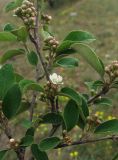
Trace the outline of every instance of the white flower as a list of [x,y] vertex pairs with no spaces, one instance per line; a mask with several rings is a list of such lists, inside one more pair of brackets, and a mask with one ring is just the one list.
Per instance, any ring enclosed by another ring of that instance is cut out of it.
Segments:
[[57,73],[52,73],[54,74],[50,75],[50,79],[53,84],[63,84],[63,78],[59,75],[55,74]]

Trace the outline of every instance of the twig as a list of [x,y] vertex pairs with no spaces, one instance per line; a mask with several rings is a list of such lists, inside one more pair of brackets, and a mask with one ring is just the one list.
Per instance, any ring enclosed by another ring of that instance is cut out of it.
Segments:
[[114,142],[114,140],[118,141],[118,135],[111,135],[113,136],[109,136],[96,139],[82,140],[73,142],[73,143],[70,144],[72,145],[64,144],[66,143],[58,145],[55,149],[62,148],[70,146],[79,145],[85,144],[98,142],[108,140],[113,140]]
[[93,103],[94,103],[95,100],[101,96],[106,94],[107,92],[108,94],[109,88],[110,85],[108,84],[104,84],[104,85],[101,91],[98,93],[93,97],[88,100],[88,104]]
[[[10,140],[12,138],[13,138],[12,132],[10,127],[9,127],[7,118],[5,117],[1,111],[0,112],[0,124],[1,124],[5,134],[8,138]],[[19,160],[24,160],[25,150],[23,147],[20,147],[15,150],[15,151],[17,155]]]
[[40,6],[39,2],[41,1],[37,0],[36,2],[38,3],[36,5],[37,9],[36,7],[37,12],[36,21],[36,25],[34,31],[34,38],[31,33],[29,35],[30,39],[35,46],[37,53],[38,54],[42,65],[46,75],[47,80],[50,81],[48,71],[46,65],[46,64],[43,59],[42,54],[41,56],[40,49],[41,49],[40,44],[39,31],[38,32],[39,26],[39,4]]
[[[37,10],[36,23],[34,30],[34,39],[30,32],[29,36],[31,41],[33,44],[34,44],[40,59],[45,72],[46,73],[47,73],[47,71],[45,67],[44,66],[43,58],[42,57],[40,53],[40,40],[38,35],[39,23],[39,1],[37,0],[36,9]],[[33,116],[35,103],[37,95],[37,92],[33,92],[32,101],[31,99],[30,114],[30,119],[32,122]],[[39,65],[37,65],[36,70],[36,82],[37,82],[42,79],[45,75],[45,74],[44,74],[41,76],[39,76]],[[46,74],[47,75],[48,78],[48,74]]]

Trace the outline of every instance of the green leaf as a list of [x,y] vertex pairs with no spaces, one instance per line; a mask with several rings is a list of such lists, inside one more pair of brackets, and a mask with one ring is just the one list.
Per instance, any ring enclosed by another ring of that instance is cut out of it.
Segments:
[[15,82],[19,83],[20,81],[24,79],[25,78],[21,75],[17,73],[14,73],[15,78]]
[[97,88],[98,87],[102,87],[104,84],[105,83],[99,80],[93,82],[93,87]]
[[96,40],[94,36],[90,33],[85,31],[79,30],[74,31],[70,32],[64,40],[65,41],[69,40],[75,42],[84,42],[89,43],[94,41],[95,40]]
[[84,44],[77,44],[78,50],[79,52],[78,53],[92,66],[101,76],[102,78],[104,75],[104,69],[99,59],[94,51],[88,46]]
[[47,155],[44,151],[43,153],[39,148],[37,144],[33,144],[31,147],[32,153],[36,160],[49,160]]
[[26,86],[30,84],[35,83],[35,82],[31,80],[24,79],[19,82],[19,85],[21,89],[22,91],[25,87]]
[[118,133],[118,119],[112,119],[114,120],[110,120],[105,122],[101,124],[95,129],[95,133],[108,133],[106,132],[111,133]]
[[14,1],[10,2],[6,5],[5,10],[7,12],[8,12],[15,9],[16,7],[16,5]]
[[0,32],[0,41],[6,42],[4,41],[12,42],[13,40],[13,42],[16,41],[17,41],[17,37],[13,34],[9,32],[3,31],[5,32]]
[[79,115],[79,111],[78,106],[75,101],[71,100],[69,100],[69,101],[65,107],[64,110],[64,114],[63,114],[66,127],[66,128],[68,132],[72,129],[74,128],[77,123]]
[[21,124],[23,127],[28,129],[28,128],[32,127],[32,122],[30,120],[26,119],[24,119],[21,123]]
[[0,150],[0,160],[3,160],[8,150]]
[[112,106],[112,100],[108,98],[101,98],[96,100],[95,99],[94,104],[99,105],[108,106]]
[[65,96],[69,97],[69,98],[74,100],[77,104],[79,109],[79,114],[82,118],[84,122],[85,120],[85,116],[84,115],[81,107],[82,103],[81,95],[74,90],[70,88],[66,87],[64,88],[63,89],[62,87],[61,92],[57,93],[61,96]]
[[33,127],[29,128],[28,129],[26,132],[26,135],[29,135],[34,137],[35,132],[35,128]]
[[51,137],[44,139],[40,142],[39,147],[42,151],[43,151],[55,148],[58,144],[59,146],[59,143],[62,141],[57,137]]
[[102,62],[93,50],[88,46],[87,45],[80,42],[75,42],[77,41],[72,42],[72,41],[67,40],[63,42],[57,49],[57,56],[62,55],[64,52],[65,51],[71,47],[72,47],[73,44],[74,49],[76,44],[76,50],[77,48],[79,52],[78,53],[92,66],[101,76],[102,78],[104,75],[104,67]]
[[56,56],[56,60],[61,58],[62,57],[66,56],[77,53],[77,50],[73,48],[68,48],[70,49],[67,49],[61,52],[62,53]]
[[118,153],[116,154],[115,155],[112,159],[113,160],[117,160],[118,158]]
[[10,32],[15,29],[14,25],[13,25],[9,23],[7,23],[4,27],[4,29],[2,30]]
[[62,58],[58,60],[57,59],[54,65],[54,66],[58,66],[66,68],[69,68],[78,67],[78,59],[76,58],[72,58],[68,57],[70,58]]
[[34,66],[37,66],[38,62],[38,58],[37,54],[33,51],[31,51],[31,52],[27,54],[27,57],[30,64]]
[[[63,41],[62,44],[59,45],[56,51],[57,56],[65,54],[66,50],[71,49],[72,48],[73,49],[71,46],[73,44],[75,44],[75,42],[67,40],[68,41]],[[71,54],[70,52],[69,54]],[[72,51],[72,53],[73,53],[73,52]]]
[[85,123],[79,115],[78,123],[77,124],[83,131],[85,127],[86,125],[86,121]]
[[65,87],[61,89],[61,92],[59,92],[59,95],[66,96],[76,101],[77,103],[77,104],[81,105],[82,104],[81,95],[74,90],[68,87]]
[[41,31],[42,35],[42,36],[44,39],[44,40],[49,38],[50,37],[51,37],[50,33],[42,29]]
[[9,88],[12,86],[15,80],[14,73],[12,66],[13,65],[7,64],[3,66],[0,70],[0,99],[2,100],[4,97]]
[[22,92],[26,92],[28,90],[34,90],[39,92],[43,92],[44,91],[42,87],[38,84],[35,82],[31,80],[28,80],[24,79],[20,81],[19,84],[22,91]]
[[[86,119],[89,115],[89,111],[87,101],[84,97],[83,95],[82,98],[82,105],[81,105],[83,113]],[[77,123],[80,128],[84,129],[86,125],[86,121],[83,121],[81,116],[79,116],[78,123]]]
[[25,54],[25,50],[21,49],[11,49],[13,50],[9,50],[0,57],[0,63],[3,64],[8,60],[9,60],[14,57],[20,55]]
[[22,4],[23,0],[16,0],[11,2],[10,2],[6,5],[5,10],[7,12],[14,10],[16,8]]
[[26,111],[30,108],[30,103],[28,102],[23,101],[23,103],[22,101],[16,115],[18,115]]
[[63,121],[63,116],[62,118],[61,114],[57,113],[49,113],[45,115],[44,115],[42,119],[43,121],[43,123],[49,123],[50,125],[50,123],[54,125],[57,125],[62,123]]
[[83,95],[82,98],[82,106],[81,104],[82,110],[83,112],[85,117],[88,117],[89,115],[89,111],[87,101]]
[[26,27],[23,26],[15,30],[10,31],[16,36],[17,36],[18,41],[21,41],[26,42],[27,41],[28,33]]
[[2,109],[5,116],[9,119],[13,118],[16,114],[19,109],[21,102],[21,92],[19,87],[18,84],[14,84],[8,91],[5,96],[3,100],[3,102]]
[[79,30],[75,31],[73,31],[68,34],[67,36],[59,46],[57,49],[57,53],[60,53],[67,49],[71,47],[72,44],[79,43],[89,43],[95,40],[95,38],[91,33]]
[[111,88],[113,88],[118,89],[118,81],[114,81],[111,86]]
[[42,36],[44,39],[44,40],[48,39],[48,38],[53,36],[49,29],[49,25],[45,25],[47,24],[43,25],[42,29],[41,27],[41,32]]
[[31,146],[34,140],[33,136],[29,135],[27,135],[21,139],[20,147],[21,146],[22,146],[26,147]]
[[15,2],[17,6],[21,6],[21,5],[24,0],[15,0]]

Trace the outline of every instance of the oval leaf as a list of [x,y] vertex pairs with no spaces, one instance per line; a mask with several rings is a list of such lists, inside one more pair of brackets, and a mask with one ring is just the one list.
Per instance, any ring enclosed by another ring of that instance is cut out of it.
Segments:
[[69,131],[73,128],[74,128],[77,123],[79,115],[79,110],[77,105],[75,101],[71,100],[69,100],[69,101],[65,107],[64,110],[64,114],[63,114],[66,127],[67,131]]
[[118,119],[112,119],[114,120],[110,120],[105,122],[101,124],[95,129],[95,133],[108,133],[106,132],[110,133],[108,132],[114,133],[118,133]]
[[9,32],[13,30],[15,28],[14,25],[13,25],[9,23],[5,25],[3,30],[5,31],[9,31]]
[[48,157],[46,153],[40,150],[37,144],[33,144],[31,147],[31,149],[32,153],[36,160],[49,160]]
[[29,135],[27,135],[21,139],[20,147],[21,146],[27,147],[31,145],[32,145],[32,144],[34,140],[33,136]]
[[78,50],[79,52],[78,53],[92,66],[103,78],[104,73],[104,69],[99,59],[94,51],[88,46],[84,44],[77,44]]
[[108,98],[104,98],[106,97],[102,98],[101,98],[94,101],[94,104],[102,106],[112,106],[112,100]]
[[10,31],[16,36],[17,36],[18,41],[21,41],[26,42],[28,35],[28,33],[26,27],[23,26],[15,30]]
[[63,122],[63,118],[60,114],[56,113],[49,113],[45,115],[44,115],[42,119],[43,121],[43,123],[49,123],[50,125],[50,123],[54,125],[57,125],[62,123]]
[[61,141],[58,137],[51,137],[49,138],[44,139],[40,142],[39,147],[42,151],[43,151],[55,148]]
[[4,41],[2,42],[9,41],[7,42],[13,41],[17,41],[17,37],[11,33],[9,32],[7,32],[3,31],[5,32],[0,32],[0,41]]
[[54,65],[57,66],[64,67],[65,68],[69,68],[78,67],[78,59],[76,58],[62,58],[58,60],[57,60]]
[[3,160],[8,150],[1,150],[0,153],[0,160]]
[[7,12],[8,12],[15,9],[16,8],[16,4],[13,0],[12,2],[10,2],[6,5],[5,10]]
[[21,80],[19,83],[20,87],[23,92],[26,92],[28,90],[32,90],[42,92],[44,91],[42,87],[38,84],[31,80],[28,80],[24,79],[25,80]]
[[27,56],[28,60],[31,65],[36,66],[38,63],[38,58],[37,54],[33,51],[31,51],[31,52],[27,54]]
[[22,101],[16,115],[18,115],[26,111],[30,108],[30,103],[28,102],[23,101],[23,103]]
[[89,43],[95,40],[95,37],[90,33],[85,31],[77,30],[78,31],[73,31],[68,34],[67,36],[59,46],[57,49],[57,52],[58,54],[63,52],[65,50],[71,47],[72,44],[79,43]]
[[71,40],[69,41],[80,42],[88,42],[89,43],[95,40],[95,37],[90,33],[85,31],[79,30],[75,30],[77,31],[71,31],[64,40],[64,41]]
[[0,70],[0,99],[2,100],[4,97],[9,88],[12,86],[15,80],[14,73],[12,65],[8,64],[4,65]]
[[5,116],[9,119],[15,116],[20,106],[21,102],[21,92],[19,87],[18,84],[13,85],[10,89],[9,89],[4,98],[3,101],[2,109]]
[[62,96],[66,96],[74,100],[77,104],[79,109],[79,113],[83,120],[84,121],[85,121],[85,117],[81,107],[82,103],[81,95],[74,90],[70,88],[66,87],[64,88],[62,88],[60,93],[57,93]]
[[10,50],[3,54],[3,56],[1,56],[0,61],[1,64],[3,64],[8,60],[9,60],[14,57],[20,55],[24,54],[26,52],[22,49],[12,49],[14,50]]

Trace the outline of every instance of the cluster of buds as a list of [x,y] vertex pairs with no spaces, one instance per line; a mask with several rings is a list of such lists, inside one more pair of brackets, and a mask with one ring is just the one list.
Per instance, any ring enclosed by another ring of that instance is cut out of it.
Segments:
[[33,28],[35,26],[36,18],[37,13],[35,7],[34,8],[34,4],[35,3],[31,2],[31,0],[24,0],[20,8],[19,6],[15,11],[15,15],[16,15],[21,18],[24,22],[25,25],[29,28]]
[[64,142],[65,143],[68,145],[71,145],[72,143],[71,137],[68,135],[66,130],[63,130],[62,134]]
[[40,93],[40,95],[39,100],[43,102],[47,102],[47,95],[44,93]]
[[52,21],[52,16],[45,14],[47,15],[42,14],[41,17],[41,18],[45,24],[50,24],[51,19]]
[[55,97],[56,93],[57,95],[58,87],[59,85],[63,84],[63,78],[59,75],[58,75],[55,73],[54,73],[49,76],[50,80],[50,82],[46,82],[48,83],[44,86],[45,93],[41,93],[40,96],[40,100],[44,102],[46,102],[48,98],[49,99],[53,97]]
[[9,141],[10,147],[12,149],[17,149],[19,146],[19,142],[17,141],[13,138],[12,137]]
[[105,68],[105,72],[109,75],[112,80],[113,80],[118,77],[118,61],[113,61],[112,63]]
[[58,42],[54,37],[51,36],[44,41],[45,43],[44,51],[45,50],[50,50],[55,51],[57,48],[59,44],[59,40]]
[[101,124],[101,121],[98,115],[97,116],[96,114],[92,116],[87,118],[87,122],[89,125],[90,126],[94,128],[95,127]]
[[58,90],[57,86],[49,82],[47,82],[47,83],[44,87],[45,93],[41,93],[40,95],[40,99],[39,97],[40,101],[45,102],[49,101],[47,100],[53,97],[55,97],[55,96],[57,92],[57,88]]

